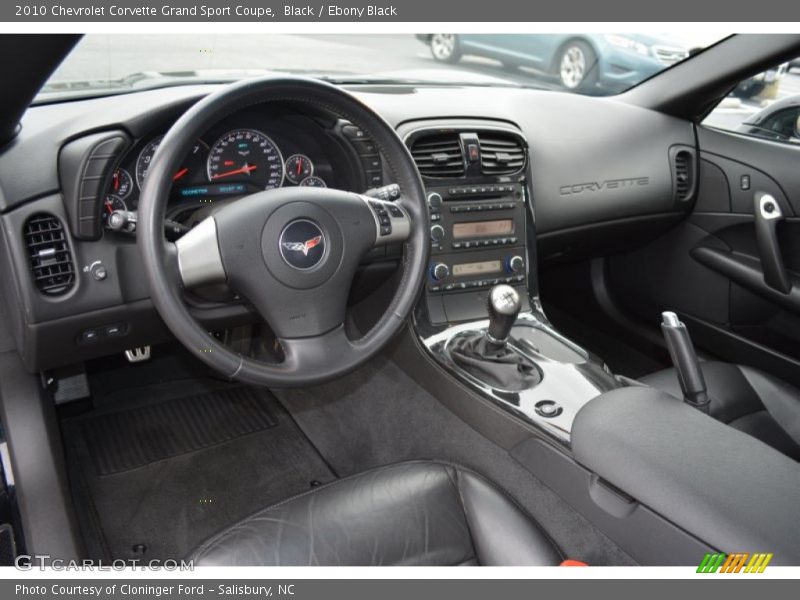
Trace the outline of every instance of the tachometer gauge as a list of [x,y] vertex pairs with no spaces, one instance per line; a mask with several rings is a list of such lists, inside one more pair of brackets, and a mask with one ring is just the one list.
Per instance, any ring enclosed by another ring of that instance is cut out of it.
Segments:
[[313,175],[314,168],[313,164],[309,158],[302,154],[294,154],[287,159],[285,165],[286,178],[293,184],[299,184],[305,179]]
[[128,197],[132,191],[133,183],[131,176],[125,169],[119,168],[114,172],[112,176],[110,193],[119,198],[124,199]]
[[282,185],[284,177],[284,162],[279,149],[269,137],[259,131],[247,129],[228,131],[212,145],[207,162],[207,173],[210,181],[231,182],[238,181],[251,183],[262,189],[278,188]]
[[[184,166],[177,171],[173,176],[173,181],[186,180],[190,175],[194,175],[193,171],[202,172],[204,157],[204,153],[208,148],[206,143],[198,139],[193,146],[185,160]],[[163,138],[163,135],[150,141],[141,151],[137,160],[136,167],[136,184],[141,188],[148,173],[151,161]]]
[[102,216],[104,224],[110,214],[118,210],[123,211],[127,211],[127,206],[123,199],[117,196],[111,194],[105,197]]
[[163,137],[163,135],[147,143],[141,151],[137,159],[135,176],[137,185],[141,189],[148,172],[151,161]]
[[324,180],[317,176],[309,176],[302,180],[298,185],[305,187],[320,187],[324,188],[328,186],[327,185]]

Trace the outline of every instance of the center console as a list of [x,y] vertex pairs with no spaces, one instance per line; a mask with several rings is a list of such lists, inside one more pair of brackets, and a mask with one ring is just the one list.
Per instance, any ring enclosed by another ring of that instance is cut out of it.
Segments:
[[[446,371],[494,403],[536,427],[561,445],[570,446],[573,420],[579,409],[598,395],[624,385],[600,360],[556,331],[545,316],[538,299],[533,201],[530,191],[530,157],[524,135],[510,124],[467,120],[448,120],[405,125],[400,130],[422,175],[426,188],[430,221],[430,260],[425,290],[414,316],[414,327],[422,345]],[[491,332],[503,331],[506,339],[496,340]],[[513,304],[511,317],[506,309]]]

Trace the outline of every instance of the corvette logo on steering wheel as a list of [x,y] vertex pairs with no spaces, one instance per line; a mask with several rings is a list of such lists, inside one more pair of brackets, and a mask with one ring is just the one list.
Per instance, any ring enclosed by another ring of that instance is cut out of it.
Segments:
[[283,242],[282,245],[285,249],[292,251],[301,251],[305,257],[307,256],[309,251],[320,244],[324,238],[320,235],[308,240],[304,242]]
[[280,236],[279,245],[279,250],[285,262],[295,269],[304,270],[310,269],[318,265],[326,254],[326,241],[324,233],[317,224],[307,219],[297,219],[286,226]]

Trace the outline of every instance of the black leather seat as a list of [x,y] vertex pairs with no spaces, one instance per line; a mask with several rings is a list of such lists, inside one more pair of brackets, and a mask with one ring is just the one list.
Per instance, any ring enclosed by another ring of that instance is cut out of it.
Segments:
[[[702,362],[701,366],[706,383],[710,400],[710,415],[731,426],[755,437],[796,460],[800,460],[800,390],[781,380],[753,368],[721,362]],[[677,397],[683,398],[675,369],[668,369],[644,377],[639,381]]]
[[542,529],[510,498],[482,477],[461,467],[435,462],[407,462],[376,469],[314,489],[265,509],[211,538],[188,556],[198,565],[253,566],[258,565],[559,565],[563,558],[557,547]]

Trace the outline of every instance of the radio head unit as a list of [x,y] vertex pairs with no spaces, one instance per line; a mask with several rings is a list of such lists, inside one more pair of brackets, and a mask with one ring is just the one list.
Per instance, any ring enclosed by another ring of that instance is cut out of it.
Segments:
[[482,318],[486,315],[486,294],[493,285],[504,283],[522,288],[520,295],[525,299],[523,309],[528,310],[527,298],[526,195],[524,183],[477,185],[458,187],[428,186],[428,199],[431,222],[431,255],[426,292],[428,315],[432,324]]

